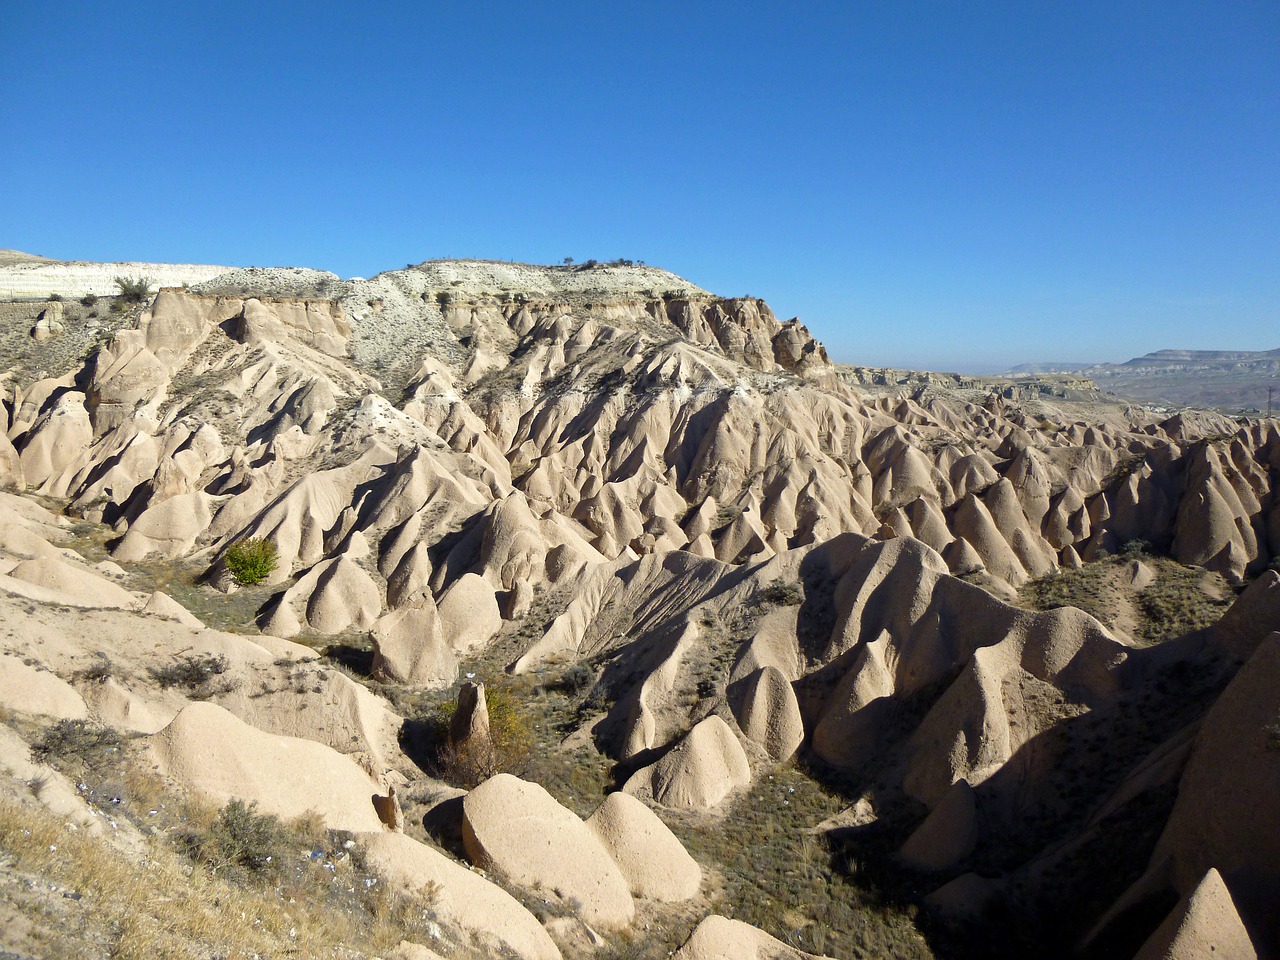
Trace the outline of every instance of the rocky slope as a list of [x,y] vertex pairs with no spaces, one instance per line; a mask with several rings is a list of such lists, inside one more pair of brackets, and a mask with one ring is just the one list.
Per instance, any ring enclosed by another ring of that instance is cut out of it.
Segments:
[[[752,298],[720,299],[666,271],[622,263],[568,268],[447,260],[353,281],[311,270],[237,270],[158,295],[85,359],[60,369],[11,368],[4,378],[0,481],[9,487],[1,579],[15,690],[30,682],[20,657],[40,663],[52,716],[90,717],[148,736],[152,760],[175,787],[222,803],[239,795],[280,816],[313,808],[331,827],[368,837],[370,863],[411,892],[427,876],[455,906],[445,911],[475,949],[497,949],[453,860],[416,840],[386,840],[379,811],[424,774],[405,752],[396,709],[339,673],[309,666],[312,648],[372,641],[371,683],[412,690],[445,688],[478,664],[548,679],[582,663],[592,695],[566,725],[565,749],[603,758],[632,813],[611,812],[651,839],[630,847],[613,827],[595,831],[538,786],[495,777],[463,800],[461,853],[526,897],[552,888],[573,922],[540,924],[497,887],[482,894],[512,917],[503,944],[523,957],[578,951],[583,936],[631,930],[655,894],[640,878],[665,867],[635,863],[646,846],[675,849],[643,812],[653,805],[670,817],[712,817],[796,758],[848,803],[821,831],[840,862],[871,855],[938,918],[937,950],[962,951],[950,937],[972,926],[987,944],[1002,929],[1005,949],[1068,902],[1042,948],[1138,951],[1144,941],[1191,942],[1161,925],[1167,912],[1219,918],[1239,949],[1276,949],[1265,903],[1277,887],[1257,825],[1244,816],[1219,826],[1210,784],[1215,765],[1245,763],[1253,796],[1276,798],[1274,750],[1232,758],[1230,739],[1278,705],[1258,680],[1280,624],[1280,578],[1266,568],[1280,548],[1280,510],[1271,491],[1280,453],[1277,422],[970,394],[923,383],[909,395],[863,390],[840,375],[805,327]],[[1071,608],[1034,612],[1015,606],[1018,587],[1126,550],[1149,549],[1247,587],[1217,627],[1149,636]],[[32,495],[111,531],[108,546],[117,565],[186,564],[203,572],[205,594],[236,590],[226,553],[248,537],[271,540],[281,561],[253,610],[253,637],[208,631],[165,596],[138,597],[61,549],[67,522],[29,506]],[[146,681],[148,663],[190,654],[226,657],[236,683],[199,701]],[[1133,870],[1089,889],[1089,869],[1128,816],[1165,832],[1125,849]],[[591,870],[568,879],[512,836],[509,811],[526,810],[553,848],[572,848]],[[131,665],[129,686],[68,685],[98,651]],[[722,932],[765,956],[781,947],[708,919],[681,955],[705,956]],[[55,603],[76,609],[89,628],[58,636]],[[1027,921],[982,927],[1003,909]],[[153,647],[135,650],[127,638],[142,631]],[[860,948],[824,940],[839,957]]]

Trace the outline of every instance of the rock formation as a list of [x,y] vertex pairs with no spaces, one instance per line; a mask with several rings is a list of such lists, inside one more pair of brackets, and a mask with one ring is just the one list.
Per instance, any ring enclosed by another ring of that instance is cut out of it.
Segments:
[[[464,881],[444,855],[384,831],[419,768],[400,747],[400,715],[378,692],[402,704],[452,686],[464,662],[548,684],[579,662],[593,687],[569,718],[563,748],[598,750],[621,788],[586,823],[539,786],[499,774],[457,801],[468,858],[512,887],[564,907],[556,933],[567,945],[629,928],[636,903],[691,902],[704,874],[648,805],[673,818],[721,815],[797,754],[863,786],[840,830],[883,829],[893,864],[947,911],[1022,895],[1028,916],[1042,916],[1035,896],[1102,842],[1113,819],[1149,802],[1162,836],[1142,851],[1148,872],[1111,906],[1071,921],[1106,933],[1132,909],[1184,900],[1164,928],[1141,931],[1152,955],[1181,956],[1207,942],[1276,951],[1264,904],[1280,895],[1264,799],[1276,791],[1267,737],[1274,706],[1280,513],[1271,484],[1280,462],[1277,422],[1074,402],[1073,388],[1025,395],[939,378],[896,387],[837,369],[807,330],[753,298],[719,298],[665,271],[623,262],[559,268],[444,260],[349,282],[318,271],[244,269],[178,279],[106,331],[88,359],[14,368],[0,377],[0,488],[41,497],[94,530],[93,563],[67,547],[73,526],[26,496],[0,492],[0,609],[13,632],[0,645],[0,705],[25,698],[24,716],[97,720],[146,735],[159,769],[183,791],[221,803],[238,796],[282,817],[313,808],[330,827],[360,832],[381,875],[412,891],[428,878],[448,888],[448,914],[485,948],[558,956],[543,927],[515,910],[506,935],[473,908],[512,911],[494,891]],[[1106,581],[1131,607],[1158,610],[1168,569],[1189,570],[1234,605],[1215,626],[1165,631],[1154,645],[1126,617],[1019,607],[1019,590],[1097,569],[1122,550]],[[131,571],[162,563],[188,571],[205,595],[240,589],[227,567],[228,548],[252,536],[271,541],[280,561],[264,586],[246,588],[260,636],[220,633]],[[678,956],[803,956],[742,923],[709,917]],[[487,750],[483,685],[462,687],[451,748]],[[290,637],[329,651],[372,651],[370,691]],[[54,351],[81,334],[52,308],[37,341],[24,320],[22,351]],[[204,656],[223,670],[183,690],[155,676]],[[104,650],[129,669],[91,684],[83,678]],[[75,632],[53,624],[62,607],[76,610]],[[1066,824],[1053,845],[1038,831],[1048,822]]]

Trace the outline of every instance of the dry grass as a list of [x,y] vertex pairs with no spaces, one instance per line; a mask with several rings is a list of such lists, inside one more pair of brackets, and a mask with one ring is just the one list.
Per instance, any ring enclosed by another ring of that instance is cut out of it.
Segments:
[[[1095,561],[1075,570],[1065,569],[1026,584],[1019,590],[1019,604],[1031,609],[1044,610],[1072,606],[1082,609],[1110,628],[1118,628],[1140,643],[1152,645],[1207,627],[1219,619],[1234,598],[1234,593],[1220,574],[1180,564],[1166,557],[1146,555],[1135,552]],[[1124,567],[1137,558],[1156,574],[1155,581],[1141,590],[1125,583]]]
[[390,950],[406,938],[422,939],[426,917],[424,902],[411,900],[376,886],[365,893],[363,916],[334,908],[326,897],[285,896],[259,886],[233,883],[185,861],[154,840],[144,860],[133,860],[105,840],[71,829],[42,810],[29,808],[9,798],[0,798],[0,848],[6,856],[7,866],[76,893],[108,945],[106,956],[125,959],[240,957],[292,955],[307,957],[350,955]]

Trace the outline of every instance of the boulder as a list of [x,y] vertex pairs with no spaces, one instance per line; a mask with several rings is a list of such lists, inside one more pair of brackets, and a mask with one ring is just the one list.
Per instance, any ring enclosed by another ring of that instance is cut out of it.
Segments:
[[628,779],[623,789],[628,793],[641,798],[651,798],[661,805],[683,809],[709,809],[717,805],[734,790],[750,783],[750,765],[744,750],[728,724],[718,716],[712,715],[699,722],[684,739],[655,763],[639,770]]
[[455,926],[466,934],[474,948],[492,954],[509,951],[522,960],[559,960],[560,952],[534,916],[514,898],[496,885],[450,859],[442,853],[403,834],[380,832],[360,835],[366,867],[389,884],[411,893],[427,890],[432,894],[430,906],[445,924]]
[[576,911],[587,924],[609,930],[623,929],[633,921],[634,905],[627,881],[594,832],[539,785],[500,773],[470,792],[463,801],[463,841],[469,859],[481,868],[498,872],[519,888],[578,905]]
[[672,960],[823,960],[810,954],[791,947],[750,924],[712,914],[702,921],[682,947],[672,955]]
[[220,805],[237,798],[256,803],[262,812],[289,819],[311,810],[320,815],[329,829],[372,832],[383,828],[372,801],[380,786],[353,760],[318,742],[264,733],[248,725],[223,708],[208,702],[195,702],[182,709],[170,724],[150,738],[150,750],[161,772],[193,792]]
[[618,866],[635,896],[664,901],[681,901],[695,897],[701,885],[701,869],[661,819],[641,801],[623,792],[616,792],[609,795],[586,822]]

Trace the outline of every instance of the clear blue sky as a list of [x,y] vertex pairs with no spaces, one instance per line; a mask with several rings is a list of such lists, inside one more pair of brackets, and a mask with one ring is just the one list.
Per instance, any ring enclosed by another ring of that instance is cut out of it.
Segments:
[[0,17],[0,244],[58,258],[303,265],[363,276],[433,257],[466,256],[545,262],[626,257],[664,266],[718,293],[763,295],[783,318],[798,314],[842,361],[970,370],[1036,360],[1118,360],[1163,347],[1258,349],[1280,348],[1280,4],[1273,2],[1109,2],[511,3],[18,3]]

